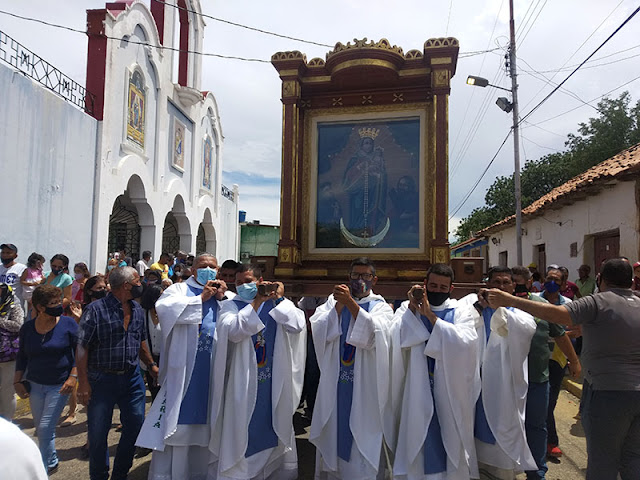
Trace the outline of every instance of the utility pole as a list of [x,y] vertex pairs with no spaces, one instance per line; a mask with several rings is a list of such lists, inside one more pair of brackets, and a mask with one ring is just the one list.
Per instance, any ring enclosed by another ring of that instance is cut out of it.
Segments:
[[510,14],[510,32],[509,63],[510,73],[512,84],[512,99],[514,150],[514,181],[516,212],[516,264],[521,266],[523,261],[522,250],[522,216],[521,193],[520,170],[519,141],[519,115],[517,89],[516,50],[513,0],[509,0]]

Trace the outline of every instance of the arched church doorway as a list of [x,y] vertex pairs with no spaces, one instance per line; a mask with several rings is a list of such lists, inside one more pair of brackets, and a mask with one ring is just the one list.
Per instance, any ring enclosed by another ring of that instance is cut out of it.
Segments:
[[215,229],[213,225],[211,211],[207,208],[204,214],[203,219],[199,226],[196,241],[196,248],[197,254],[205,253],[209,253],[216,255],[217,246]]
[[173,206],[170,212],[167,213],[163,227],[162,248],[163,252],[173,253],[178,250],[182,250],[188,253],[192,253],[192,235],[190,223],[186,214],[184,201],[180,195],[177,195],[174,200]]

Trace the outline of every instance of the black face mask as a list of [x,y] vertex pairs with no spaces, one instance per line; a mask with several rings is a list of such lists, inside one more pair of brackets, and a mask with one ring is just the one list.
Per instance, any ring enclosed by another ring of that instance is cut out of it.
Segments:
[[57,305],[59,306],[51,307],[46,307],[45,309],[45,313],[53,317],[58,317],[62,315],[64,311],[63,305]]
[[435,306],[440,306],[449,298],[450,294],[449,292],[432,292],[427,290],[426,295],[427,293],[427,299],[430,305]]
[[11,264],[14,260],[13,258],[2,258],[1,260],[2,264],[6,266],[7,265]]
[[132,285],[132,287],[130,291],[132,298],[137,298],[141,297],[144,291],[144,286],[142,285]]
[[107,292],[106,290],[99,290],[97,291],[91,291],[90,294],[90,298],[98,300],[103,298],[106,296]]
[[526,284],[516,284],[514,291],[514,295],[520,297],[527,297],[529,292],[528,288],[527,288]]

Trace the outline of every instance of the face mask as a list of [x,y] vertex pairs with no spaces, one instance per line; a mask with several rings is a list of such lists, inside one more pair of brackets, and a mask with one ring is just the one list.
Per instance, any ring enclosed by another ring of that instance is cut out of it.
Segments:
[[368,281],[361,279],[357,279],[355,280],[351,280],[350,287],[351,295],[355,298],[361,298],[365,297],[367,292],[369,292],[372,286],[372,281]]
[[96,300],[104,298],[106,296],[107,292],[106,290],[100,290],[98,291],[91,291],[90,294],[91,298]]
[[257,294],[257,287],[256,282],[252,282],[248,283],[245,283],[236,287],[237,295],[244,300],[248,302],[253,300]]
[[526,284],[516,284],[514,292],[514,295],[520,297],[528,297],[529,292],[527,287]]
[[58,317],[62,315],[64,311],[63,305],[59,305],[55,307],[46,307],[45,309],[45,313],[53,317]]
[[2,264],[7,265],[8,265],[13,262],[14,259],[12,258],[2,258],[1,260]]
[[115,269],[115,265],[108,265],[107,270],[109,271],[113,270],[114,267]]
[[53,266],[51,272],[55,275],[57,276],[61,274],[63,271],[62,267],[61,269],[53,268]]
[[449,298],[450,294],[449,292],[432,292],[427,290],[426,295],[427,293],[427,299],[430,305],[437,306],[441,305]]
[[555,293],[559,291],[561,286],[554,281],[548,281],[544,283],[545,290],[549,293]]
[[130,292],[132,296],[132,298],[137,298],[141,297],[144,291],[144,287],[141,285],[132,285]]
[[75,279],[78,281],[82,280],[84,278],[84,274],[80,273],[76,273],[75,275]]
[[196,279],[198,283],[202,285],[206,285],[208,281],[212,281],[216,280],[217,270],[209,267],[197,269],[197,274]]

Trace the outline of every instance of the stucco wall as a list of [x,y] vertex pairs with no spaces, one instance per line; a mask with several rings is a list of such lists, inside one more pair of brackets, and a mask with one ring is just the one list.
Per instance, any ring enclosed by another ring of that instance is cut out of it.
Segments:
[[0,64],[0,89],[3,93],[0,110],[0,170],[2,174],[2,198],[4,203],[0,211],[0,222],[3,226],[0,241],[15,243],[19,250],[19,261],[25,263],[30,253],[34,251],[42,254],[48,259],[56,253],[63,253],[70,257],[71,262],[90,262],[92,200],[94,196],[94,182],[97,121],[27,77],[4,64]]
[[[594,268],[593,236],[618,229],[620,236],[620,255],[626,256],[633,262],[637,261],[640,237],[638,231],[638,212],[635,199],[635,182],[629,181],[614,184],[596,195],[556,210],[547,210],[542,217],[523,222],[523,229],[526,233],[522,238],[524,266],[535,260],[534,253],[536,245],[545,244],[547,264],[558,264],[569,268],[571,281],[577,276],[577,269],[584,262]],[[490,265],[499,265],[499,252],[508,251],[508,266],[514,266],[516,256],[515,247],[515,226],[489,235],[489,253]],[[576,241],[578,249],[576,257],[570,257],[570,245]],[[499,245],[494,244],[493,238],[499,240]]]

